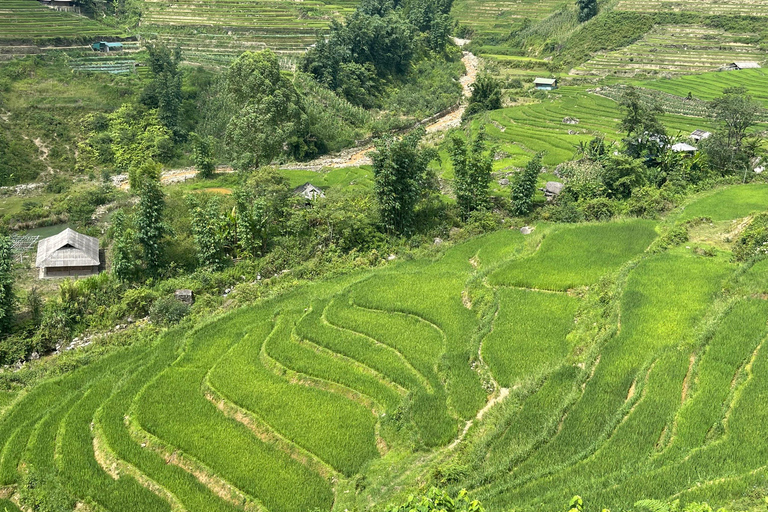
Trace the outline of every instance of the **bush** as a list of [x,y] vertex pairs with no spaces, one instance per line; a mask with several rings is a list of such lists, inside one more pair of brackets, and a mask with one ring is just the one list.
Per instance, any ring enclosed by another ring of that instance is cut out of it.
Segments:
[[118,313],[119,317],[131,316],[134,318],[142,318],[148,316],[153,305],[157,297],[156,293],[146,288],[135,288],[126,291],[118,308]]
[[584,215],[584,219],[588,221],[605,221],[610,219],[614,214],[615,203],[609,199],[605,198],[594,198],[578,204]]
[[650,252],[655,253],[662,252],[676,246],[683,244],[689,240],[689,235],[687,227],[687,224],[675,226],[657,240],[650,248]]
[[149,315],[152,322],[158,325],[167,326],[175,324],[179,322],[188,314],[190,309],[188,305],[179,301],[173,297],[168,296],[156,300],[149,309]]

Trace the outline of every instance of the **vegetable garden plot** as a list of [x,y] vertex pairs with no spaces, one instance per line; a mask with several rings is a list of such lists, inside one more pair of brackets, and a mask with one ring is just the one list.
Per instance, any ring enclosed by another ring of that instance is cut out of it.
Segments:
[[656,236],[653,222],[649,221],[634,220],[634,221],[579,226],[574,228],[564,228],[547,236],[536,253],[525,258],[510,261],[489,276],[489,283],[499,286],[513,286],[539,289],[564,290],[594,283],[603,275],[618,268],[623,264],[642,253]]

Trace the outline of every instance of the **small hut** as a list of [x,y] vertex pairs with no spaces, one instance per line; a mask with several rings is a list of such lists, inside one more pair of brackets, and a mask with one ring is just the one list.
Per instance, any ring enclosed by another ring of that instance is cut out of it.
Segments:
[[723,69],[730,71],[731,70],[756,69],[761,68],[759,63],[752,61],[743,61],[739,62],[733,62],[726,65]]
[[39,269],[39,278],[88,276],[98,274],[100,265],[99,246],[98,239],[77,232],[68,228],[57,235],[41,240],[38,245],[36,265]]
[[319,188],[308,182],[294,189],[293,193],[303,197],[309,201],[314,200],[318,198],[324,198],[325,196],[324,192]]
[[119,42],[111,42],[99,41],[101,42],[93,43],[91,46],[94,51],[98,51],[106,53],[123,50],[123,44]]
[[699,142],[710,137],[712,133],[700,129],[696,129],[691,133],[690,138],[691,139],[695,142]]
[[538,90],[552,90],[557,89],[557,78],[543,78],[537,77],[534,81],[534,87]]
[[671,146],[671,150],[674,152],[691,154],[696,152],[697,148],[693,146],[686,143],[681,142],[675,144]]

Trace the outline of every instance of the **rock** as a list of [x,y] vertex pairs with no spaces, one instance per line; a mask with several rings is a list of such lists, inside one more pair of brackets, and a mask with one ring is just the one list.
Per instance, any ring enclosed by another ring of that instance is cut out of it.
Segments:
[[546,183],[545,188],[543,189],[545,197],[546,197],[547,201],[552,201],[556,196],[560,194],[560,193],[564,187],[563,183],[552,181]]
[[523,235],[527,235],[532,233],[534,229],[534,227],[525,226],[521,228],[520,231]]
[[571,117],[566,117],[561,121],[565,124],[573,124],[571,125],[579,124],[579,119]]
[[456,227],[454,227],[449,230],[449,237],[453,237],[455,235],[459,232],[460,232],[460,228]]
[[390,254],[387,258],[388,261],[392,261],[396,259],[398,257],[394,254]]
[[443,242],[444,241],[440,238],[438,237],[434,239],[434,245],[441,245]]
[[181,302],[190,305],[194,304],[194,295],[192,290],[188,289],[180,289],[175,291],[174,297]]
[[504,186],[508,186],[510,183],[509,179],[505,178],[503,178],[498,181],[498,183],[499,185]]

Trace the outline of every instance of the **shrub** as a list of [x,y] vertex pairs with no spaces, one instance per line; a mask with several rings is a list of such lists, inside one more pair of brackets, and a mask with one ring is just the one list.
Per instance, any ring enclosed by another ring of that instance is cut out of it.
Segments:
[[423,512],[484,512],[484,508],[480,502],[476,500],[470,501],[466,490],[461,490],[454,499],[446,492],[433,487],[425,495],[419,496],[412,496],[404,503],[400,505],[391,505],[386,512],[405,512],[416,510]]
[[583,213],[585,221],[605,221],[610,219],[614,214],[615,203],[609,199],[599,197],[582,202],[578,205]]
[[650,252],[655,253],[662,252],[676,246],[683,244],[689,240],[689,235],[686,224],[675,226],[657,240],[650,248]]
[[118,309],[120,317],[129,316],[136,318],[142,318],[148,316],[154,303],[157,298],[157,294],[151,290],[146,288],[137,288],[127,290],[123,296],[120,306]]
[[156,300],[149,309],[149,315],[152,322],[159,325],[166,326],[172,325],[181,321],[188,313],[190,309],[188,305],[177,300],[173,297],[168,296]]

